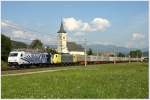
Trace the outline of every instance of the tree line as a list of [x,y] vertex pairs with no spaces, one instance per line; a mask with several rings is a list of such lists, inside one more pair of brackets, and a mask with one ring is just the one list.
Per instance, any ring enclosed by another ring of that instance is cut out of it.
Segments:
[[55,50],[51,48],[44,48],[44,46],[42,42],[38,39],[33,40],[30,45],[27,45],[21,42],[14,41],[12,40],[8,37],[3,34],[1,34],[1,60],[6,61],[7,61],[9,53],[11,50],[19,48],[23,48],[38,49],[44,49],[48,52],[55,53],[57,53],[56,50]]

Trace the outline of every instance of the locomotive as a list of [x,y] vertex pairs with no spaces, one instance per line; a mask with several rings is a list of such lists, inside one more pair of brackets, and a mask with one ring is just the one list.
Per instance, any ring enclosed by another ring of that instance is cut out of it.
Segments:
[[[70,64],[84,64],[85,60],[85,56],[83,55],[72,55],[68,53],[56,53],[54,54],[46,52],[29,51],[13,51],[11,52],[10,53],[8,58],[8,62],[9,66],[14,66],[31,65],[55,65],[59,64],[63,65]],[[126,62],[130,60],[131,61],[142,61],[142,59],[141,58],[137,58],[121,57],[110,57],[100,56],[88,55],[90,56],[86,56],[86,60],[88,64],[94,64],[109,63],[113,63],[114,61],[117,62]]]
[[22,65],[33,65],[36,64],[34,65],[39,64],[47,64],[51,62],[51,54],[47,53],[32,52],[20,51],[14,51],[10,52],[8,59],[8,63],[10,66],[15,65],[13,66]]

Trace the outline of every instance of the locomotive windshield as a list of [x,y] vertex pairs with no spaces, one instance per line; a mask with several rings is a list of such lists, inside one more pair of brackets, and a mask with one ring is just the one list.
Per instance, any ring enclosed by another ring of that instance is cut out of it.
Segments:
[[10,56],[11,57],[15,57],[19,54],[17,53],[10,53],[9,57]]

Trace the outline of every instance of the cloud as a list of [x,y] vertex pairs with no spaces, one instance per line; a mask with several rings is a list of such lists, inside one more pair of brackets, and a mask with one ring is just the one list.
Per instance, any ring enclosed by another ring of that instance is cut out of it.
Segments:
[[77,32],[73,35],[78,36],[84,36],[86,34],[82,32]]
[[44,44],[50,44],[50,43],[54,44],[54,43],[56,44],[55,40],[57,39],[53,38],[47,38],[51,36],[48,36],[48,34],[45,34],[43,37],[42,33],[37,33],[39,32],[32,31],[29,29],[24,28],[17,24],[11,21],[7,20],[2,20],[1,25],[2,30],[2,34],[4,34],[9,37],[13,40],[25,42],[29,44],[32,40],[36,39],[40,39]]
[[1,26],[4,27],[8,26],[7,25],[7,23],[3,22],[1,22]]
[[127,42],[126,47],[131,48],[135,47],[134,48],[144,47],[146,43],[145,39],[145,35],[143,33],[135,32],[133,34],[132,32],[132,36],[131,39]]
[[20,40],[18,41],[23,40],[25,40],[28,41],[26,40],[30,41],[32,39],[36,38],[36,35],[33,33],[27,30],[22,28],[23,27],[19,27],[21,26],[11,21],[7,20],[2,20],[1,24],[2,26],[1,25],[2,29],[2,33],[8,36],[12,39],[15,40]]
[[13,28],[18,29],[19,27],[19,26],[11,21],[7,20],[2,20],[1,23],[1,27],[4,28]]
[[38,39],[39,37],[38,33],[37,35],[36,35],[30,32],[25,31],[21,30],[16,30],[12,31],[12,38],[16,39],[17,38],[18,38],[31,41],[35,39]]
[[101,18],[94,18],[92,21],[88,22],[83,22],[82,20],[78,20],[72,17],[68,18],[65,18],[63,19],[65,28],[69,31],[77,33],[79,33],[84,32],[82,33],[87,32],[100,32],[105,31],[109,26],[110,28],[110,23],[107,19]]
[[110,27],[110,23],[107,19],[101,18],[97,18],[93,19],[93,21],[91,22],[91,26],[93,29],[93,31],[105,31],[106,29],[106,28]]
[[13,31],[12,33],[14,37],[18,38],[23,37],[24,37],[24,32],[22,31]]
[[82,22],[80,20],[76,20],[76,19],[72,17],[70,18],[65,18],[63,19],[64,23],[64,25],[68,31],[73,31],[77,30],[82,26]]
[[132,35],[132,39],[135,40],[140,40],[145,38],[144,34],[140,33],[133,33]]
[[83,28],[82,26],[81,31],[86,32],[91,32],[92,31],[91,26],[87,23],[83,23]]

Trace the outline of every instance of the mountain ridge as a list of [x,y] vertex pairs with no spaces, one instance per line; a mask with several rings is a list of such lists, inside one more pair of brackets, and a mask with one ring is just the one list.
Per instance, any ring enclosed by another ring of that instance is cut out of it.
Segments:
[[[87,45],[86,48],[89,49],[90,48],[95,52],[99,51],[100,52],[115,52],[113,51],[117,52],[121,52],[126,54],[129,53],[130,50],[136,50],[139,48],[131,48],[131,49],[124,47],[114,45],[108,44],[109,45],[99,44],[89,44],[91,45]],[[16,44],[16,41],[18,45],[18,42],[20,42],[19,45],[19,46],[16,47],[20,47],[18,48],[22,47],[26,47],[27,45],[28,44],[20,41],[19,41],[11,40],[12,41],[13,41],[14,44]],[[147,48],[149,47],[140,49],[142,52],[146,52],[150,50]],[[57,45],[43,45],[46,46],[53,48],[57,48]],[[20,46],[21,43],[21,45],[22,45],[24,46]],[[83,44],[82,47],[84,47]]]
[[[92,48],[92,50],[96,52],[98,51],[105,52],[103,51],[111,52],[115,52],[113,51],[117,52],[121,52],[127,54],[125,53],[129,53],[130,50],[136,50],[140,48],[131,48],[123,47],[114,45],[110,45],[96,44],[91,44],[86,46],[88,47],[86,48]],[[142,51],[143,52],[144,52],[148,51],[148,47],[146,48],[139,49]]]

